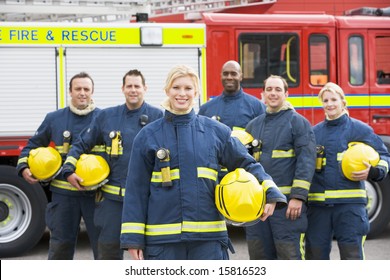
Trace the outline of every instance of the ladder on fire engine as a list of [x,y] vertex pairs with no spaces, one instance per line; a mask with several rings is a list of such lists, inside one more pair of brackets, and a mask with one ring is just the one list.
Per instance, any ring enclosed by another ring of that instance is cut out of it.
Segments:
[[183,14],[189,18],[198,16],[203,12],[209,12],[251,5],[267,4],[276,2],[278,0],[126,0],[113,0],[109,1],[95,0],[0,0],[0,21],[90,21],[95,22],[128,20],[137,14],[148,14],[148,18],[158,17],[176,14]]

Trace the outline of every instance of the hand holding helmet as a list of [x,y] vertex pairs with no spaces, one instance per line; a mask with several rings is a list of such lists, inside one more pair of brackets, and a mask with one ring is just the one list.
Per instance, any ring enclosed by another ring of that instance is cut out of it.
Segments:
[[253,175],[241,168],[239,168],[232,172],[231,172],[224,176],[219,185],[216,186],[215,195],[215,201],[217,208],[220,212],[227,220],[227,222],[237,226],[245,226],[252,225],[258,222],[264,210],[265,201],[266,199],[265,190],[259,183],[257,179]]
[[371,166],[375,167],[378,163],[380,159],[379,154],[370,146],[366,144],[358,142],[352,142],[348,144],[348,148],[344,154],[343,158],[341,163],[342,171],[345,177],[353,181],[365,180],[367,178],[368,172]]
[[82,179],[79,183],[84,189],[89,190],[94,190],[98,188],[107,182],[107,178],[110,172],[110,169],[108,164],[102,156],[90,154],[82,154],[76,164],[75,174]]
[[34,178],[40,181],[45,182],[49,181],[55,177],[61,170],[62,160],[61,156],[58,151],[51,147],[39,147],[30,151],[27,161],[30,171]]

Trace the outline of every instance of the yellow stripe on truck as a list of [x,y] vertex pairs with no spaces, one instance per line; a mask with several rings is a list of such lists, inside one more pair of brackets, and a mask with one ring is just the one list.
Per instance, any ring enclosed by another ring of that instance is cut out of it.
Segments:
[[[141,25],[133,25],[131,24],[119,26],[94,26],[94,27],[86,25],[82,26],[72,25],[65,26],[47,25],[30,25],[10,26],[2,23],[0,26],[0,43],[4,45],[97,45],[140,46],[140,29]],[[188,45],[204,47],[206,40],[204,25],[195,25],[190,28],[181,27],[180,25],[172,25],[172,27],[167,27],[156,24],[149,24],[143,26],[161,26],[163,29],[163,45],[173,46],[174,45]]]
[[140,45],[140,35],[139,28],[121,27],[99,27],[73,26],[56,27],[58,26],[22,26],[14,27],[2,26],[0,39],[2,44],[10,44],[53,45],[126,45]]
[[[349,109],[356,108],[365,108],[369,107],[374,109],[375,108],[381,108],[390,106],[390,95],[386,94],[377,95],[379,94],[374,94],[370,96],[365,94],[363,95],[360,94],[356,95],[346,95],[347,105]],[[293,105],[295,109],[300,109],[309,108],[307,109],[316,108],[322,108],[322,105],[317,96],[301,96],[303,95],[296,96],[290,95],[287,100]]]
[[173,27],[172,28],[168,27],[163,29],[163,46],[172,45],[189,45],[203,47],[205,44],[205,29],[200,27],[198,28],[180,28],[180,29]]
[[66,74],[65,65],[65,58],[64,51],[65,51],[63,47],[59,47],[58,50],[58,77],[59,81],[58,86],[59,93],[58,100],[59,108],[64,108],[67,106],[66,102],[67,90],[66,92],[65,72]]

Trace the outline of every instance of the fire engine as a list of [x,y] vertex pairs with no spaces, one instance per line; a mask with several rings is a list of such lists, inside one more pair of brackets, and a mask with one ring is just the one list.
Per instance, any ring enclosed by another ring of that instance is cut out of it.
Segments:
[[67,106],[69,97],[67,93],[70,78],[75,74],[84,71],[90,74],[94,80],[95,88],[93,99],[98,107],[103,108],[124,103],[124,98],[121,89],[123,75],[131,69],[139,69],[144,74],[148,88],[145,100],[158,107],[165,96],[163,88],[167,73],[175,64],[186,64],[198,70],[200,75],[204,77],[205,29],[204,24],[156,24],[150,23],[128,24],[88,24],[16,23],[2,22],[0,26],[0,185],[0,257],[16,256],[32,248],[41,238],[45,229],[45,208],[50,195],[46,187],[29,184],[16,174],[15,167],[21,150],[43,120],[46,113]]
[[[371,126],[378,135],[382,138],[389,150],[390,144],[390,57],[388,53],[390,45],[390,8],[385,9],[388,17],[375,15],[376,9],[365,8],[350,11],[351,15],[341,16],[334,16],[323,14],[266,14],[262,15],[209,13],[203,14],[207,40],[207,94],[204,101],[222,93],[222,86],[218,82],[220,78],[220,70],[224,62],[230,59],[235,59],[241,64],[243,71],[242,87],[249,93],[260,98],[264,79],[271,74],[281,75],[289,82],[289,100],[298,112],[304,116],[314,125],[324,119],[323,110],[317,96],[320,89],[326,82],[331,81],[339,84],[346,94],[350,116],[361,120]],[[377,237],[388,224],[390,217],[390,176],[381,182],[365,181],[369,200],[367,207],[371,226],[369,238]]]
[[[327,81],[337,82],[346,93],[350,115],[369,124],[390,148],[390,57],[387,53],[390,46],[390,24],[389,9],[365,8],[351,11],[346,16],[336,16],[319,13],[290,14],[286,13],[265,14],[203,13],[200,23],[175,24],[171,23],[68,23],[0,22],[0,257],[16,256],[32,248],[40,239],[45,229],[44,214],[50,194],[45,187],[38,185],[31,186],[16,174],[15,167],[19,153],[41,122],[46,113],[68,105],[67,87],[70,77],[81,70],[90,73],[95,82],[94,98],[97,105],[102,108],[123,103],[120,89],[122,76],[128,69],[137,68],[144,73],[148,86],[147,101],[158,106],[162,100],[164,79],[169,69],[176,64],[186,64],[198,70],[202,85],[202,92],[198,106],[221,92],[220,71],[224,62],[231,59],[237,60],[242,66],[243,74],[242,85],[246,92],[260,98],[263,81],[270,73],[284,76],[289,84],[289,102],[314,125],[324,118],[323,111],[317,97],[318,92]],[[369,202],[367,206],[371,227],[369,237],[373,238],[380,234],[390,221],[390,182],[390,177],[381,182],[366,181]]]

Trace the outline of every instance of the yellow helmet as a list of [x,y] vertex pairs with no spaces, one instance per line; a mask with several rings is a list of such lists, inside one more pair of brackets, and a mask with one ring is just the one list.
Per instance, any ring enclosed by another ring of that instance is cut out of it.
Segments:
[[363,170],[367,168],[362,162],[366,162],[373,166],[377,165],[380,159],[379,154],[370,146],[366,144],[359,142],[352,142],[348,144],[348,148],[344,154],[342,160],[341,165],[344,176],[350,180],[355,181],[352,177],[352,172],[359,171]]
[[29,168],[33,176],[37,179],[41,181],[47,181],[51,179],[58,174],[61,168],[62,162],[62,158],[58,151],[51,147],[41,147],[30,150],[29,155],[27,161]]
[[245,146],[250,145],[254,139],[253,136],[244,130],[233,130],[231,134],[232,137],[235,137],[239,139],[241,143]]
[[105,159],[102,156],[90,154],[82,154],[76,164],[75,173],[84,180],[80,184],[84,187],[91,190],[96,189],[108,181],[106,179],[110,172],[109,166]]
[[258,181],[253,175],[241,168],[239,168],[234,171],[230,172],[224,176],[220,183],[216,186],[215,195],[215,202],[218,210],[228,221],[234,225],[240,225],[240,226],[253,224],[259,221],[259,219],[263,212],[266,198],[265,189],[260,185]]

